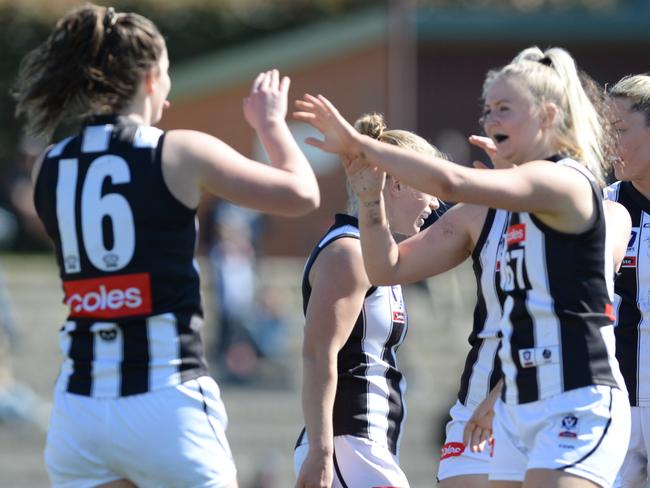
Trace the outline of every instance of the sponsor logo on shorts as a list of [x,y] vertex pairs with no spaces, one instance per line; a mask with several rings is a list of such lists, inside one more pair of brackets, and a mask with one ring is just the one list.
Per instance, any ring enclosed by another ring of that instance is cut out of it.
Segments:
[[506,237],[506,241],[508,246],[524,241],[526,238],[526,227],[524,223],[520,224],[510,225],[507,230]]
[[393,322],[398,323],[404,324],[405,322],[405,313],[402,311],[394,311],[392,312],[393,318]]
[[63,285],[65,293],[65,303],[70,307],[70,317],[116,318],[133,315],[142,315],[151,313],[152,309],[150,278],[148,273],[140,273],[101,278],[65,281]]
[[441,449],[441,460],[443,460],[452,457],[460,456],[464,452],[465,448],[464,443],[458,442],[451,442],[443,445]]
[[577,434],[575,431],[578,422],[578,418],[573,415],[566,415],[562,420],[562,429],[559,433],[559,437],[568,438],[577,438]]

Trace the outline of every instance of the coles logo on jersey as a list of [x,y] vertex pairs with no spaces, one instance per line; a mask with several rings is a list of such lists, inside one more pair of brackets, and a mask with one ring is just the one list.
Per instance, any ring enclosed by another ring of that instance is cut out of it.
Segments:
[[441,460],[443,460],[451,457],[460,456],[464,452],[465,448],[464,443],[458,442],[450,442],[443,445],[441,449]]
[[134,315],[142,315],[151,313],[152,307],[150,278],[148,273],[139,273],[100,278],[65,281],[63,285],[66,297],[65,302],[70,308],[70,317],[115,318]]
[[525,240],[526,236],[526,225],[522,223],[509,226],[507,230],[506,237],[506,242],[508,246],[519,243]]

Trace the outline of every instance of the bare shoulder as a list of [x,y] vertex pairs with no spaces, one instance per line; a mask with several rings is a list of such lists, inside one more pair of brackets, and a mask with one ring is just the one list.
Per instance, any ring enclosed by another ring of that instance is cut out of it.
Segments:
[[604,205],[605,213],[608,225],[615,225],[621,228],[631,228],[631,218],[627,209],[620,203],[610,200],[605,200]]
[[309,277],[312,284],[316,281],[328,280],[344,286],[347,284],[366,287],[369,286],[369,281],[364,267],[360,241],[359,239],[348,237],[344,237],[338,239],[330,244],[321,252],[312,268],[312,275]]

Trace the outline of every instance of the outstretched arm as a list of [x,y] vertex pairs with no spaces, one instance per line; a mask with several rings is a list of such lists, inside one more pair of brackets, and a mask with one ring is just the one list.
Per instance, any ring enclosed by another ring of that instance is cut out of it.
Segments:
[[309,138],[307,142],[326,151],[340,153],[378,167],[416,189],[449,201],[473,203],[495,208],[536,213],[550,225],[558,230],[569,232],[581,232],[591,224],[593,213],[593,204],[590,185],[585,178],[573,169],[558,166],[548,161],[537,161],[515,168],[491,170],[482,170],[465,167],[430,155],[426,155],[381,142],[357,133],[325,97],[305,95],[304,99],[296,102],[298,109],[294,114],[295,118],[309,123],[322,132],[324,140]]

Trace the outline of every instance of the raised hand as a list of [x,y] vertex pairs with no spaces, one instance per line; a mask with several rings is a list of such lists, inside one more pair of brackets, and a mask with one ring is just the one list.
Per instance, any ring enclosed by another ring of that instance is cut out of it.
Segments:
[[[498,156],[498,151],[494,142],[490,137],[473,135],[468,138],[469,143],[485,151],[489,157],[494,168],[506,168],[511,166],[511,165]],[[487,169],[488,166],[479,162],[474,162],[474,167],[481,169]]]
[[261,129],[271,123],[275,123],[279,121],[284,122],[288,108],[288,92],[290,84],[290,79],[286,76],[281,79],[278,70],[274,69],[269,71],[263,72],[258,75],[253,82],[249,95],[243,101],[243,108],[245,119],[256,131]]
[[356,142],[360,135],[340,114],[334,105],[322,95],[314,96],[305,94],[302,100],[296,100],[295,104],[298,110],[292,114],[295,119],[308,123],[318,130],[323,134],[324,139],[307,138],[305,142],[324,151],[341,154],[354,154]]
[[374,166],[367,163],[362,158],[345,155],[342,158],[342,163],[348,179],[353,190],[361,202],[369,202],[379,200],[382,191],[384,187],[386,176],[385,172]]

